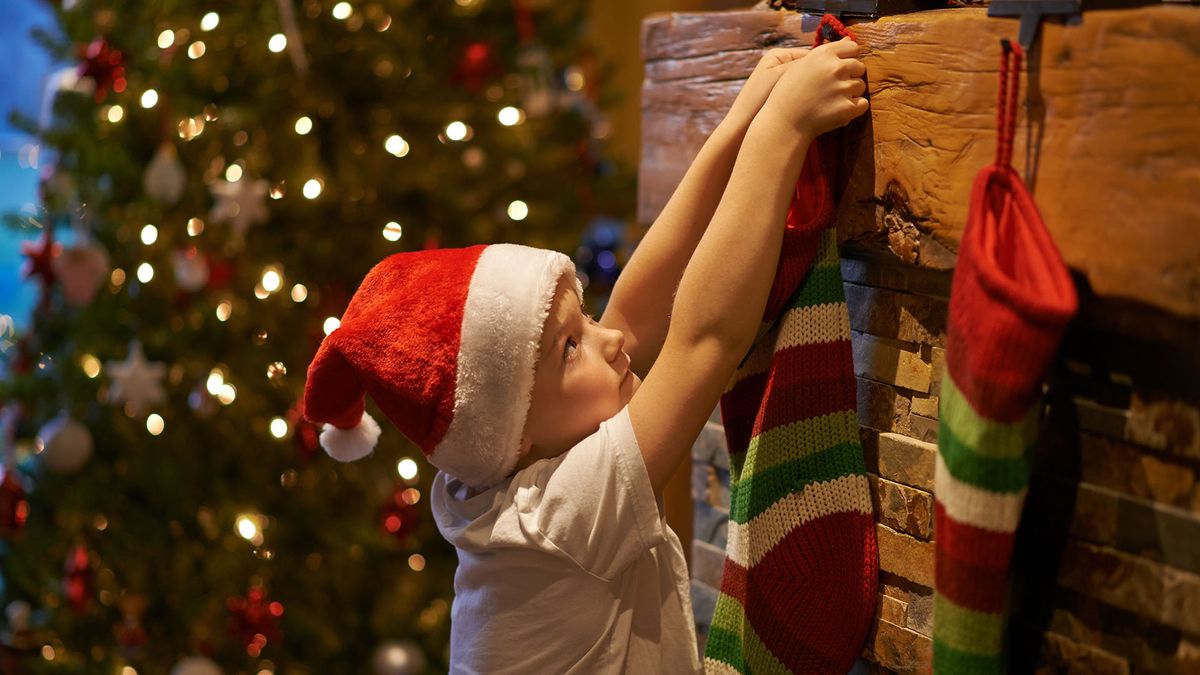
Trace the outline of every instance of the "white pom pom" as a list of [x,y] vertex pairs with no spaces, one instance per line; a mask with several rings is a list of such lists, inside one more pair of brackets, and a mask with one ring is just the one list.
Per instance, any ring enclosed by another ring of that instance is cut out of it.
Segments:
[[350,429],[341,429],[329,424],[325,424],[319,438],[321,445],[332,458],[342,462],[351,462],[362,458],[368,455],[373,451],[381,432],[379,425],[370,415],[364,412],[358,425]]

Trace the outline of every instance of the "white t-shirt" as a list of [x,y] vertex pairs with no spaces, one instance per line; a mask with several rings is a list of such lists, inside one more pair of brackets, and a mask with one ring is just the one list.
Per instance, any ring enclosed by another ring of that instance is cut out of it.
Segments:
[[656,500],[626,408],[562,456],[536,462],[494,488],[475,495],[458,480],[439,471],[432,484],[431,507],[441,534],[457,548],[459,558],[451,617],[451,673],[583,673],[701,673],[685,561],[679,540],[666,523],[660,498]]

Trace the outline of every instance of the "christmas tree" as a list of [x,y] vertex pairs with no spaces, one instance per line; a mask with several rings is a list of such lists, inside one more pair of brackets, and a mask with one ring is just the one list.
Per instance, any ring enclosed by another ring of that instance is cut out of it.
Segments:
[[316,429],[298,416],[306,366],[370,265],[397,251],[504,241],[554,248],[575,256],[590,293],[602,297],[616,277],[622,223],[633,211],[633,174],[603,156],[606,72],[583,43],[585,3],[505,0],[335,2],[314,0],[243,3],[64,0],[53,8],[59,24],[34,35],[55,57],[78,62],[57,79],[51,124],[14,116],[13,123],[37,138],[42,147],[42,209],[4,219],[29,235],[27,275],[42,291],[28,331],[4,337],[4,476],[0,486],[0,593],[3,599],[3,672],[106,673],[398,673],[446,670],[454,558],[429,516],[426,492],[434,471],[399,433],[386,431],[372,457],[338,465],[319,451]]

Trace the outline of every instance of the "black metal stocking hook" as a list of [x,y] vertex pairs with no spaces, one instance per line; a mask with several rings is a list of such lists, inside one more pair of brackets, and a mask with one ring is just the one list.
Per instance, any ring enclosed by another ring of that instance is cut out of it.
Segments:
[[1065,17],[1065,21],[1069,26],[1080,23],[1082,0],[991,0],[988,10],[988,17],[1020,16],[1020,20],[1017,41],[1027,53],[1031,50],[1036,39],[1039,26],[1043,17],[1049,15],[1060,15]]

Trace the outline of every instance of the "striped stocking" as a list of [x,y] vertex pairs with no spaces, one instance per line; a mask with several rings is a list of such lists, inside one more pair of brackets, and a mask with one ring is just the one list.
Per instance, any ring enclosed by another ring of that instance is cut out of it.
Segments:
[[874,614],[877,592],[877,553],[872,508],[859,437],[848,311],[843,294],[829,177],[833,148],[825,136],[811,146],[789,210],[781,256],[758,340],[720,401],[730,454],[731,504],[726,562],[704,657],[708,673],[846,673],[860,654]]
[[1041,414],[1041,383],[1077,302],[1073,284],[1025,186],[1010,166],[1021,56],[1020,47],[1006,42],[1001,66],[998,145],[995,163],[984,168],[976,177],[953,281],[947,331],[947,369],[940,392],[939,454],[935,471],[936,589],[934,627],[934,671],[940,673],[1004,673],[1002,654],[1006,582],[1013,542],[1028,483],[1031,452]]

